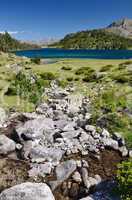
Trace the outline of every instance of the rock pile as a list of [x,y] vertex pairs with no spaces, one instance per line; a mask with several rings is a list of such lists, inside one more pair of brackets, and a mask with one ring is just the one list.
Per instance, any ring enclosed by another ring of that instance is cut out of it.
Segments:
[[[49,185],[53,191],[62,184],[64,188],[71,188],[71,185],[65,186],[67,179],[71,178],[75,182],[72,185],[73,200],[76,196],[78,185],[88,194],[93,187],[100,185],[102,178],[99,174],[95,174],[92,176],[89,175],[89,163],[84,159],[80,159],[92,153],[96,159],[100,159],[101,152],[107,149],[118,151],[124,157],[132,154],[127,149],[123,138],[117,133],[111,136],[107,130],[96,127],[90,124],[91,115],[89,112],[89,100],[85,97],[77,97],[70,94],[74,91],[73,87],[64,89],[60,88],[53,82],[50,89],[48,88],[45,92],[48,96],[48,102],[40,104],[36,109],[36,112],[32,113],[23,113],[23,117],[29,119],[23,123],[18,123],[14,131],[11,135],[11,140],[4,135],[0,135],[0,154],[4,155],[16,150],[18,156],[30,163],[30,169],[28,172],[29,176],[35,180],[39,177],[42,177]],[[45,196],[45,191],[50,191],[44,183],[38,188],[42,193],[39,197],[38,193],[34,194],[39,185],[34,185],[30,183],[26,185],[30,185],[29,189],[23,184],[14,187],[1,193],[0,199],[8,200],[11,193],[13,199],[27,199],[31,200],[40,199],[47,200],[45,199],[55,199],[51,196]],[[92,196],[83,199],[99,199],[103,200],[103,198],[92,198]],[[48,180],[46,176],[53,176],[53,180]],[[24,191],[25,198],[19,198]],[[79,154],[79,160],[74,158]],[[31,193],[38,196],[32,197]],[[14,198],[15,195],[19,197]],[[25,186],[27,189],[24,190]]]

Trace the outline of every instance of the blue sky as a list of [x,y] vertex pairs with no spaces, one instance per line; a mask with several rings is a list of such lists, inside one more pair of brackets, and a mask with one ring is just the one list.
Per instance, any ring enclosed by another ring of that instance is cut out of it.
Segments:
[[75,32],[81,30],[90,29],[107,26],[109,24],[113,21],[120,19],[125,17],[132,18],[132,0],[0,0],[0,32],[7,30],[11,32],[13,36],[19,39],[30,40],[39,40],[44,38],[48,38],[52,37],[59,38],[63,37],[66,33]]

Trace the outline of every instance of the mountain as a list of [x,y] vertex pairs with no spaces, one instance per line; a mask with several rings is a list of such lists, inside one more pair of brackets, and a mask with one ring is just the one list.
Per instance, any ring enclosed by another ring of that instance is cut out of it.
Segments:
[[116,21],[109,25],[106,29],[108,31],[116,34],[122,36],[127,37],[132,39],[132,19],[130,19],[124,18],[124,19],[117,21]]
[[67,35],[59,42],[54,44],[54,46],[62,48],[71,49],[127,49],[132,48],[132,24],[132,20],[124,19],[113,23],[107,27],[102,29],[92,30],[81,31],[76,33],[72,33]]
[[19,41],[11,37],[9,33],[7,32],[3,33],[5,34],[0,34],[0,51],[6,52],[16,50],[21,50],[30,49],[39,48],[39,46],[34,44],[31,44]]

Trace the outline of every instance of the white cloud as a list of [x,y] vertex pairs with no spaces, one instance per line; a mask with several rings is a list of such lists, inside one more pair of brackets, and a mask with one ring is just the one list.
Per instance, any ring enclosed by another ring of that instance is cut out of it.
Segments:
[[[25,33],[25,31],[6,31],[11,35],[13,35]],[[0,31],[1,34],[4,34],[6,32],[4,31]]]

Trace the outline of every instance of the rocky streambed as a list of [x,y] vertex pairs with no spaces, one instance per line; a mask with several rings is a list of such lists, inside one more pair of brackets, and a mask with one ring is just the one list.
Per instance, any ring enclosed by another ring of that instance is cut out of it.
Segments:
[[[0,124],[1,122],[0,137],[0,200],[54,200],[52,199],[61,200],[117,200],[121,198],[112,193],[112,189],[116,186],[115,177],[117,166],[117,164],[128,157],[132,157],[132,151],[127,149],[124,139],[120,135],[119,133],[110,134],[107,130],[94,126],[90,122],[91,116],[89,108],[91,106],[88,98],[81,96],[78,97],[74,95],[74,88],[70,87],[65,89],[59,88],[54,81],[49,88],[45,89],[45,93],[48,97],[47,103],[42,103],[36,107],[36,111],[33,113],[12,113],[7,117],[3,114],[1,115]],[[5,112],[1,109],[3,113]]]

